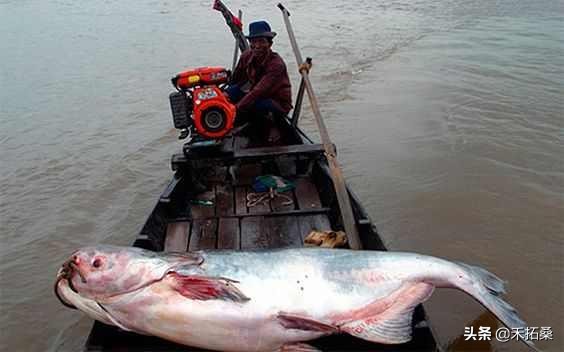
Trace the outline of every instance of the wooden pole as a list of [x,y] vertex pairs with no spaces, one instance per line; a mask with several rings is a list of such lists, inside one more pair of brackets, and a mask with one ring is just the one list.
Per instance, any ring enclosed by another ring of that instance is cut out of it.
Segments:
[[221,0],[215,0],[213,5],[213,9],[221,12],[224,18],[239,46],[240,51],[243,52],[249,48],[249,44],[247,39],[243,33],[243,30],[241,21],[231,13],[229,9],[223,4]]
[[[235,46],[233,58],[232,68],[232,72],[234,72],[237,64],[238,55],[239,51],[239,44],[237,40],[235,42]],[[238,18],[241,22],[242,20],[242,10],[238,10]]]
[[358,233],[355,220],[348,193],[342,172],[336,157],[335,151],[324,123],[313,88],[309,79],[308,71],[309,69],[307,65],[303,60],[296,41],[289,18],[290,14],[281,3],[278,6],[282,12],[292,47],[299,67],[299,71],[302,76],[319,131],[322,143],[324,147],[327,160],[338,201],[345,231],[347,235],[349,246],[353,249],[362,249],[362,245]]
[[[300,116],[303,99],[303,96],[305,92],[305,85],[303,77],[300,81],[300,83],[297,96],[293,113],[291,120],[291,123],[293,127],[297,127],[298,121]],[[311,58],[307,58],[306,62],[310,67],[311,65]]]

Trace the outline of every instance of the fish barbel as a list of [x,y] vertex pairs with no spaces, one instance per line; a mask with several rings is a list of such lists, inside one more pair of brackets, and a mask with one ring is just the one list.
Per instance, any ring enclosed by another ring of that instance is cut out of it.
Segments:
[[[209,349],[227,351],[277,351],[297,343],[336,333],[346,333],[375,343],[398,344],[411,340],[413,309],[429,298],[435,287],[457,288],[467,293],[487,308],[508,328],[525,328],[526,324],[517,315],[514,309],[498,296],[504,292],[503,283],[498,277],[478,267],[413,253],[310,248],[257,251],[204,251],[181,253],[158,253],[131,247],[97,246],[80,249],[71,255],[59,271],[55,285],[55,293],[64,305],[80,309],[94,319],[129,331],[156,336],[182,344]],[[536,350],[532,341],[521,340]]]

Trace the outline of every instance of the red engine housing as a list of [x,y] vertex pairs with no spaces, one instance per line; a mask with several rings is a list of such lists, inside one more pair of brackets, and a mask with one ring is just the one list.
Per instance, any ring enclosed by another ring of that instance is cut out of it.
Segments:
[[[192,118],[196,131],[200,135],[209,138],[220,138],[224,136],[233,128],[236,112],[235,106],[229,102],[226,96],[218,85],[228,82],[230,75],[230,71],[222,67],[202,67],[185,71],[178,74],[172,79],[172,83],[179,91],[186,92],[188,97],[192,98],[192,111],[187,114],[192,116]],[[182,114],[178,114],[181,121],[182,119]]]
[[177,74],[172,80],[179,89],[189,89],[197,86],[212,85],[219,85],[228,81],[230,74],[229,70],[222,67],[199,67],[201,68],[191,69]]
[[236,107],[228,101],[224,93],[216,86],[196,87],[193,92],[193,119],[196,130],[199,134],[209,138],[220,138],[224,136],[233,128],[236,114]]

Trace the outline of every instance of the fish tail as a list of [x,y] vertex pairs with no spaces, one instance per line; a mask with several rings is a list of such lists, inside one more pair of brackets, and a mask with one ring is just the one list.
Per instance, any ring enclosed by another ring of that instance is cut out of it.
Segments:
[[501,279],[497,276],[489,271],[477,266],[474,266],[459,262],[457,264],[461,266],[466,270],[471,273],[473,277],[477,278],[482,287],[486,289],[491,295],[498,296],[505,294],[506,292],[505,286],[507,282]]
[[499,297],[506,292],[505,287],[505,282],[492,273],[482,268],[458,262],[456,264],[463,268],[469,277],[471,283],[455,283],[456,287],[461,289],[469,294],[488,309],[506,326],[510,329],[518,329],[517,331],[521,332],[520,340],[536,351],[540,351],[533,342],[526,338],[525,333],[527,325],[518,315],[516,309]]

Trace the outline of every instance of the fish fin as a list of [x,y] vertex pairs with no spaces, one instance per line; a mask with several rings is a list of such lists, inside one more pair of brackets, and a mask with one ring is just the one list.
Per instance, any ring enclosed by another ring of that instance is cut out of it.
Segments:
[[173,279],[174,289],[187,298],[197,300],[209,300],[216,299],[237,302],[245,302],[251,300],[241,292],[236,286],[236,281],[225,278],[217,277],[194,276],[196,275],[185,276],[175,272],[172,272],[167,275]]
[[483,305],[490,311],[506,326],[512,330],[520,331],[518,340],[526,344],[532,349],[536,351],[540,351],[533,342],[532,339],[526,339],[526,334],[527,324],[517,315],[517,311],[508,303],[503,300],[500,296],[505,293],[505,282],[492,273],[484,269],[479,267],[457,262],[456,264],[465,270],[468,276],[468,281],[473,284],[461,283],[452,285],[466,292]]
[[204,262],[204,258],[201,253],[197,252],[178,252],[173,251],[169,252],[166,252],[163,256],[170,260],[177,261],[183,265],[199,265]]
[[404,343],[410,341],[412,337],[412,319],[415,307],[422,302],[429,298],[433,291],[434,286],[426,283],[418,283],[406,288],[404,288],[402,294],[388,309],[377,315],[346,323],[339,328],[343,331],[359,338],[373,342],[391,344],[395,344]]
[[106,307],[101,304],[97,302],[96,301],[97,304],[100,308],[102,310],[106,313],[106,318],[110,320],[112,324],[125,331],[132,331],[132,330],[126,327],[117,320],[109,311]]
[[279,312],[276,317],[281,325],[285,328],[290,329],[306,330],[311,331],[315,331],[329,333],[335,333],[339,332],[338,327],[322,322],[316,320],[311,318],[283,312]]
[[412,314],[405,314],[396,318],[381,321],[376,318],[369,318],[362,320],[349,323],[341,327],[341,330],[349,334],[362,339],[373,342],[391,344],[398,344],[407,342],[411,340],[412,328],[411,329]]
[[281,347],[277,352],[321,352],[323,351],[311,345],[302,343],[292,343],[290,344],[286,344],[282,346]]

